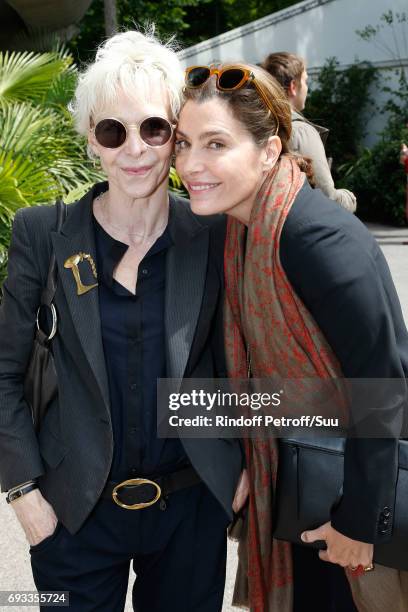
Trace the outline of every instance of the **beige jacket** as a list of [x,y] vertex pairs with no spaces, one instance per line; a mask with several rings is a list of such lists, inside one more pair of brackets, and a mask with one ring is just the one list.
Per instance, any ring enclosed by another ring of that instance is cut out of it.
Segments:
[[313,168],[316,187],[320,188],[324,194],[351,212],[355,212],[356,208],[356,198],[353,193],[346,189],[336,189],[334,183],[327,160],[322,139],[323,135],[318,134],[321,129],[324,133],[324,136],[327,136],[328,131],[315,125],[310,122],[298,112],[292,110],[292,134],[289,143],[289,148],[295,153],[311,158],[313,162]]

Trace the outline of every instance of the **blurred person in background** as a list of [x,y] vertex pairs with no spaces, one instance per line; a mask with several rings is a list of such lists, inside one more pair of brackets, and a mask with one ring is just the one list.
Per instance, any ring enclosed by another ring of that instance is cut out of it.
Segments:
[[291,107],[292,123],[292,133],[289,143],[290,150],[304,157],[309,157],[313,163],[313,177],[315,186],[321,189],[325,195],[351,212],[356,212],[356,196],[347,189],[336,189],[333,180],[324,147],[328,134],[328,130],[307,120],[302,113],[305,107],[308,90],[308,77],[305,62],[301,57],[287,52],[277,52],[269,54],[261,65],[266,70],[277,79],[285,91]]

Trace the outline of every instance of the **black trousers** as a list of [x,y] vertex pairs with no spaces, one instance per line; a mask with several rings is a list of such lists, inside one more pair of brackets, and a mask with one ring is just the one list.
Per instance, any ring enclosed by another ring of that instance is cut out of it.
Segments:
[[294,612],[358,612],[353,602],[350,587],[344,571],[340,566],[320,560],[317,551],[300,545],[292,545],[293,570],[294,582]]
[[72,536],[60,523],[54,534],[30,549],[33,576],[38,591],[70,591],[70,612],[120,612],[124,610],[131,560],[137,577],[133,589],[133,607],[138,612],[219,612],[222,608],[225,579],[226,555],[226,531],[228,520],[226,513],[203,483],[171,494],[165,510],[161,510],[158,503],[143,510],[125,510],[109,500],[101,500],[80,530]]

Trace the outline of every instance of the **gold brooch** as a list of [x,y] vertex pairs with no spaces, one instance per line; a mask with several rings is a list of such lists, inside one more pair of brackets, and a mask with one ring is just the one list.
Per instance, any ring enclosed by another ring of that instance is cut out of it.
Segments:
[[89,285],[84,285],[81,280],[78,264],[83,261],[87,261],[91,268],[93,275],[96,280],[97,276],[96,267],[93,259],[90,254],[80,252],[71,256],[64,262],[64,268],[71,269],[77,286],[77,295],[82,295],[86,293],[92,289],[98,286],[98,283],[93,284]]

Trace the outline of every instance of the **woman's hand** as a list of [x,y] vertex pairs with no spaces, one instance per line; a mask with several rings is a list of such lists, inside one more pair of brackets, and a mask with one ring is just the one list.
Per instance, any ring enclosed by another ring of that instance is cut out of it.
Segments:
[[369,568],[372,563],[373,557],[373,545],[368,543],[357,541],[347,537],[337,531],[332,527],[330,522],[329,522],[314,530],[306,531],[301,534],[301,538],[303,542],[310,543],[320,540],[324,540],[327,545],[327,550],[323,551],[319,551],[319,556],[322,560],[341,565],[343,567],[357,568],[360,564],[363,568]]
[[33,546],[38,544],[47,537],[53,534],[56,528],[58,520],[56,515],[52,507],[42,495],[39,489],[36,489],[10,503],[24,531],[30,545]]
[[241,474],[240,477],[233,501],[232,508],[235,513],[238,513],[246,503],[249,493],[249,482],[248,473],[246,469],[244,469]]

